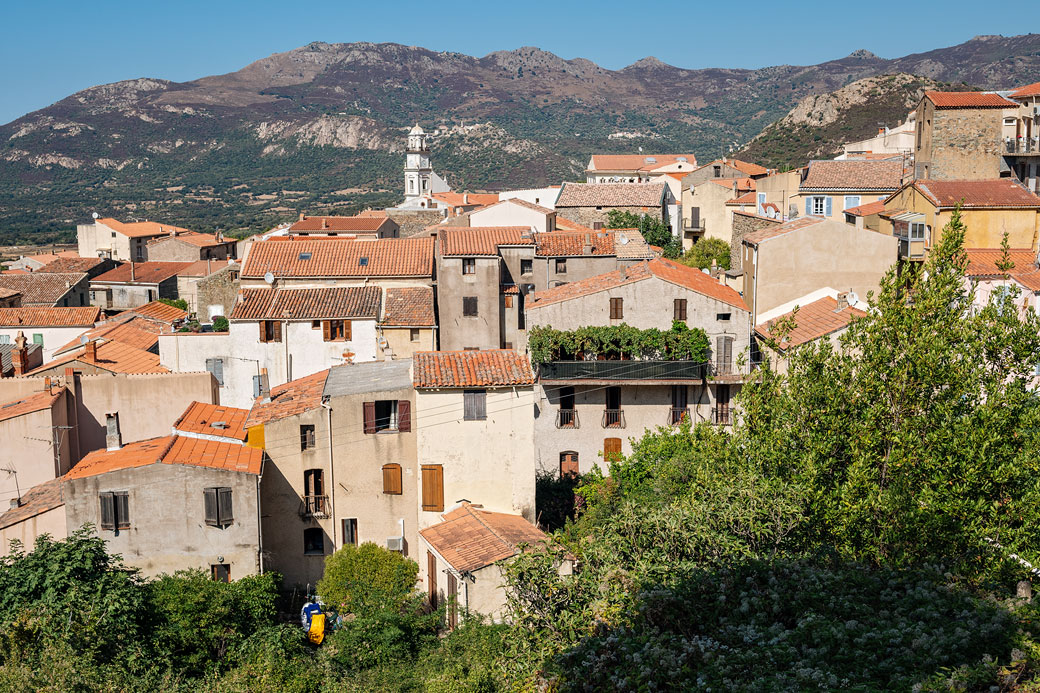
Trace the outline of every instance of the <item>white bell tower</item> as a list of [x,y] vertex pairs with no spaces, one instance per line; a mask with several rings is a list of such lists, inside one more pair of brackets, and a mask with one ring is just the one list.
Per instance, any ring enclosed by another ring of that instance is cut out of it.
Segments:
[[433,171],[431,165],[427,134],[417,123],[408,133],[406,154],[405,177],[405,201],[411,200],[428,193],[432,192],[432,185]]

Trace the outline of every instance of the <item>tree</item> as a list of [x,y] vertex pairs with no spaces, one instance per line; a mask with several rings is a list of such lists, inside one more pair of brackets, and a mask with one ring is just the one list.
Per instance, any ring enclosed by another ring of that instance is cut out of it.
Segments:
[[677,258],[681,252],[681,242],[661,219],[645,214],[640,214],[616,209],[608,210],[607,229],[615,229],[634,228],[638,229],[646,242],[651,245],[661,247],[664,257]]
[[722,270],[729,270],[731,265],[730,245],[721,239],[706,237],[696,242],[683,256],[681,260],[684,264],[701,269],[711,268],[713,259]]
[[188,311],[188,306],[187,302],[183,299],[177,299],[159,298],[158,301],[167,305],[178,308],[184,311]]
[[317,593],[326,605],[342,614],[370,614],[382,611],[399,611],[413,594],[418,571],[418,564],[398,553],[369,542],[357,546],[347,544],[326,559],[324,575],[317,585]]

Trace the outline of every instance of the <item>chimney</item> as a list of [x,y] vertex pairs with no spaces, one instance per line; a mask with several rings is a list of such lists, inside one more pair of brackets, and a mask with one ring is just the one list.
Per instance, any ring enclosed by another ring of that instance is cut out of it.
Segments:
[[593,251],[593,247],[591,238],[591,234],[586,233],[584,237],[584,242],[582,248],[582,255],[591,255]]
[[327,217],[322,217],[321,227],[323,230],[328,229],[328,222]]
[[15,348],[11,355],[12,360],[13,374],[16,377],[24,375],[28,368],[28,354],[26,344],[26,339],[22,331],[18,331],[15,341]]
[[302,221],[306,219],[306,218],[305,214],[301,212],[299,216],[299,221]]
[[836,312],[843,310],[849,306],[848,301],[848,292],[839,292],[837,295],[837,305]]
[[21,497],[15,497],[10,500],[10,508],[12,509],[20,507],[22,504]]
[[263,368],[260,375],[255,376],[256,386],[254,394],[258,397],[262,398],[262,402],[267,403],[271,401],[269,381],[268,373],[266,368]]
[[135,264],[132,260],[130,263],[131,267],[130,269],[131,277],[131,281],[135,281]]
[[218,231],[215,232],[215,240],[218,242],[223,242],[224,238],[222,232],[218,230]]
[[119,413],[106,413],[106,449],[109,451],[119,450],[122,446],[121,434],[119,423]]
[[463,203],[464,205],[469,204],[468,193],[463,193]]
[[85,351],[84,356],[87,360],[92,361],[97,361],[97,342],[92,340],[88,342],[85,346]]

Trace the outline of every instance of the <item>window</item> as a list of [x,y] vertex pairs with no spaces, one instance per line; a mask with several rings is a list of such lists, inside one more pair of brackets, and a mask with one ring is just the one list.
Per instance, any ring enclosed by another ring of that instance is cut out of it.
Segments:
[[383,493],[390,495],[402,495],[402,469],[400,464],[393,463],[382,466],[383,478]]
[[826,216],[826,197],[819,196],[811,198],[812,206],[812,215],[821,216]]
[[33,333],[32,338],[32,343],[37,344],[42,346],[44,343],[44,337],[42,333]]
[[312,424],[304,424],[300,426],[300,437],[301,451],[305,451],[316,447],[315,436],[315,426]]
[[463,315],[466,316],[474,317],[478,316],[478,298],[474,296],[469,296],[467,297],[463,297]]
[[673,385],[671,389],[671,407],[669,419],[669,424],[677,424],[688,418],[688,389],[686,385]]
[[225,487],[204,488],[204,498],[205,520],[206,525],[216,527],[223,528],[233,523],[232,494],[231,488]]
[[307,261],[312,259],[312,252],[300,252],[297,258],[301,261]]
[[308,528],[304,530],[304,555],[322,555],[325,553],[324,546],[324,531],[319,527],[317,528]]
[[716,321],[729,321],[731,318],[731,313],[716,313]]
[[443,495],[443,469],[442,465],[422,465],[421,469],[422,475],[422,511],[442,512],[444,508]]
[[342,530],[342,546],[351,545],[358,546],[358,522],[356,518],[347,518],[342,520],[341,524]]
[[718,374],[729,374],[732,370],[732,350],[734,339],[732,336],[718,336],[716,339],[716,369]]
[[327,342],[344,341],[350,341],[352,338],[352,325],[350,320],[328,320],[323,322],[323,341]]
[[324,487],[323,470],[319,469],[309,469],[304,471],[304,505],[303,514],[308,517],[313,516],[320,516],[326,514],[326,496],[324,493]]
[[914,241],[924,241],[926,238],[926,225],[923,223],[911,223],[909,230],[909,240]]
[[313,320],[312,323],[312,329],[322,329],[322,321],[318,320]]
[[129,528],[130,524],[128,508],[128,491],[119,491],[117,492],[104,492],[99,494],[101,515],[100,525],[102,530],[111,530],[116,531]]
[[557,258],[555,261],[555,272],[558,274],[563,274],[567,273],[567,258]]
[[603,427],[623,427],[623,421],[621,407],[621,388],[616,386],[606,387],[605,398],[605,409],[603,419]]
[[721,166],[717,165],[713,166],[713,177],[716,178],[720,178],[721,176]]
[[844,204],[843,211],[851,208],[860,206],[861,202],[861,196],[844,196]]
[[10,335],[0,335],[0,344],[9,344],[11,343],[11,339]]
[[527,275],[533,273],[533,261],[530,259],[520,259],[520,271],[522,275]]
[[623,319],[623,298],[610,298],[610,320],[618,320]]
[[475,274],[475,258],[462,258],[462,275],[471,275]]
[[560,453],[560,478],[577,477],[579,474],[578,453],[574,451],[566,451]]
[[219,358],[206,358],[206,370],[212,374],[220,386],[224,386],[223,371],[223,359]]
[[558,423],[558,428],[576,428],[578,423],[575,407],[575,391],[573,387],[560,387]]
[[687,318],[687,299],[674,299],[673,320],[685,321]]
[[486,420],[486,390],[464,390],[464,420]]
[[277,321],[263,320],[259,322],[260,342],[264,343],[269,342],[282,342],[282,335],[281,322]]
[[229,583],[230,581],[230,564],[211,564],[211,578],[213,581]]
[[372,402],[363,402],[363,429],[365,434],[373,434],[381,432],[410,432],[410,400],[380,400]]
[[418,342],[420,339],[420,330],[417,328],[411,328],[409,331],[409,337],[411,342]]
[[620,460],[621,454],[621,438],[604,438],[603,455],[605,461],[616,461]]

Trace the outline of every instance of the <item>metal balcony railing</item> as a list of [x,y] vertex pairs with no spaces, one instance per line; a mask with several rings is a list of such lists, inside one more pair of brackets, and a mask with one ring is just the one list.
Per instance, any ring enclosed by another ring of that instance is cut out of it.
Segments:
[[703,233],[705,230],[705,223],[703,219],[694,220],[683,218],[682,221],[682,227],[683,231],[693,233]]
[[731,410],[727,407],[713,407],[711,411],[711,420],[712,424],[721,426],[732,425],[732,419]]
[[605,409],[603,414],[601,423],[603,428],[626,428],[626,424],[624,412],[622,409]]
[[1022,137],[1001,140],[1001,151],[1006,154],[1040,154],[1040,141],[1035,137],[1030,138]]
[[561,409],[557,412],[556,421],[556,428],[580,428],[580,422],[577,411],[574,409]]
[[307,518],[326,518],[330,516],[329,507],[329,500],[327,495],[308,495],[303,497],[300,510],[300,516]]
[[555,361],[539,364],[539,378],[546,380],[703,380],[707,374],[708,363],[690,361],[622,360],[587,361]]
[[681,408],[671,407],[669,410],[668,419],[667,421],[669,425],[677,425],[685,421],[689,420],[689,408]]

